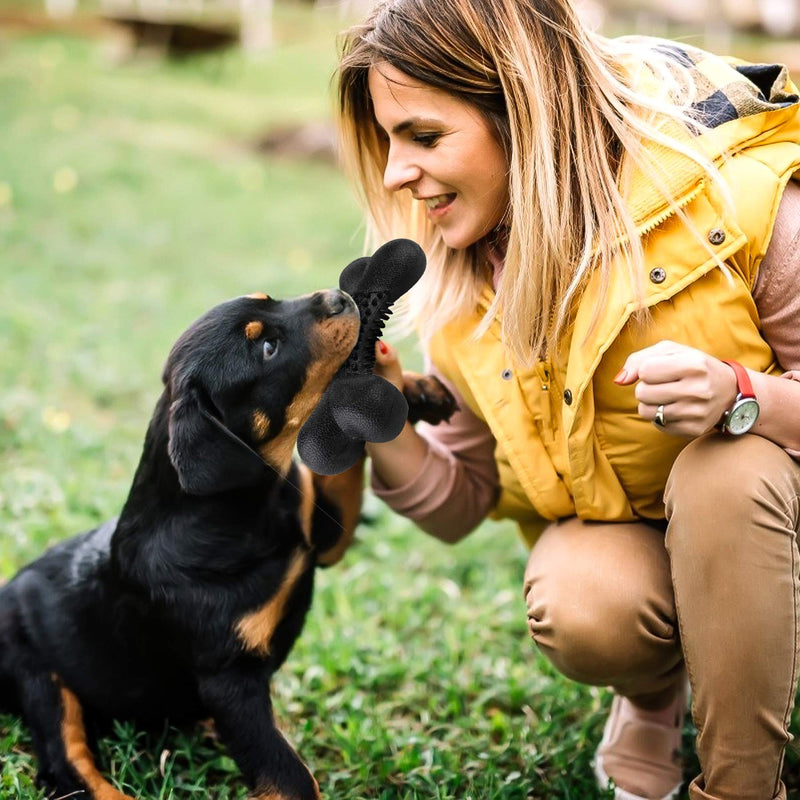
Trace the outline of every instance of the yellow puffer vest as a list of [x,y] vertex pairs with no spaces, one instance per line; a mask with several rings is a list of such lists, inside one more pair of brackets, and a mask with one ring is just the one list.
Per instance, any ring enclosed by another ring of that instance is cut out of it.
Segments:
[[[663,491],[670,468],[687,439],[665,435],[638,415],[633,387],[618,387],[612,380],[630,353],[665,339],[688,344],[720,358],[734,359],[764,373],[778,370],[774,355],[760,334],[758,316],[751,294],[759,264],[768,246],[782,192],[791,176],[800,170],[800,107],[794,86],[780,67],[754,67],[675,47],[676,58],[690,59],[706,91],[700,99],[710,130],[692,140],[714,160],[732,191],[733,207],[730,211],[703,179],[702,172],[690,159],[658,146],[649,148],[665,167],[670,193],[707,241],[697,241],[657,189],[633,168],[629,168],[626,197],[640,233],[645,255],[645,298],[652,320],[644,327],[628,323],[637,301],[623,269],[615,271],[598,322],[590,327],[599,296],[598,281],[590,279],[577,308],[570,341],[563,344],[569,358],[521,369],[513,364],[501,344],[499,319],[478,343],[470,337],[493,297],[489,287],[472,317],[449,323],[431,339],[429,353],[434,364],[454,383],[473,412],[487,423],[495,438],[501,495],[492,516],[515,518],[525,539],[531,546],[547,521],[574,515],[586,520],[627,521],[639,518],[664,519]],[[731,280],[717,267],[707,245],[730,267]]]

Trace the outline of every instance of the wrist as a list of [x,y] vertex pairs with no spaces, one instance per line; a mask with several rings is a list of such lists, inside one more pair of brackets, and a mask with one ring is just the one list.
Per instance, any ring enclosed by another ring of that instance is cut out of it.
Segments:
[[751,379],[761,410],[758,420],[752,431],[765,438],[795,453],[800,453],[800,381],[788,379],[775,374],[768,374],[750,370]]
[[724,360],[720,360],[723,370],[724,379],[722,384],[723,390],[719,395],[722,407],[720,418],[718,425],[721,425],[723,417],[728,413],[733,406],[739,394],[738,384],[736,374],[728,362]]
[[723,413],[716,427],[724,433],[730,435],[741,435],[750,431],[758,419],[760,408],[752,384],[749,373],[742,365],[735,361],[722,359],[723,363],[730,368],[734,381],[734,395],[732,401]]
[[373,470],[387,487],[394,488],[408,484],[413,479],[419,476],[428,451],[426,443],[419,435],[408,421],[399,435],[391,441],[382,443],[366,443],[366,451],[371,460]]

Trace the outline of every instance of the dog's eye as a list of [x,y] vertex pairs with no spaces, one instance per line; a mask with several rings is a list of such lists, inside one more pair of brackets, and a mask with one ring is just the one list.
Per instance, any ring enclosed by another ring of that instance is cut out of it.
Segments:
[[277,340],[273,339],[265,339],[263,343],[263,358],[265,361],[269,359],[274,356],[278,348],[278,344]]

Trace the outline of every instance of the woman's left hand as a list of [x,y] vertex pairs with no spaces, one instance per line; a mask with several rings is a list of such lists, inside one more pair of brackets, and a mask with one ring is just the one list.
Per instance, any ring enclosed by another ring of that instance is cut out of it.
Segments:
[[731,367],[703,351],[665,339],[652,346],[630,354],[615,381],[618,385],[629,385],[637,382],[634,395],[638,401],[638,413],[645,419],[654,420],[658,406],[663,406],[664,432],[695,438],[712,429],[720,420],[724,412],[732,406],[737,394],[736,376]]

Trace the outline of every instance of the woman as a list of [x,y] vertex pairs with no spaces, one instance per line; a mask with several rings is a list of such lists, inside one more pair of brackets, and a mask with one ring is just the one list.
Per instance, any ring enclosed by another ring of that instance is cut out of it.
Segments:
[[[682,780],[676,757],[689,680],[702,774],[689,786],[692,799],[762,800],[787,796],[780,774],[800,662],[800,269],[800,189],[789,179],[800,170],[800,102],[783,69],[727,62],[695,49],[650,39],[607,39],[585,29],[566,0],[383,0],[364,23],[346,33],[338,78],[343,150],[367,210],[373,242],[406,235],[424,245],[429,265],[408,306],[432,367],[455,393],[462,409],[448,427],[405,429],[394,442],[370,446],[375,489],[390,505],[442,540],[456,542],[487,515],[515,518],[531,550],[524,587],[531,636],[540,649],[564,675],[587,683],[612,686],[616,695],[594,765],[602,787],[612,778],[619,798],[674,798]],[[382,342],[376,354],[381,375],[400,385],[396,351]]]

